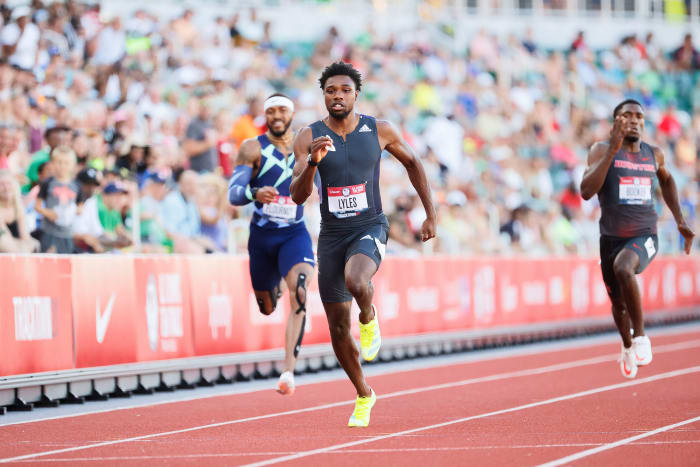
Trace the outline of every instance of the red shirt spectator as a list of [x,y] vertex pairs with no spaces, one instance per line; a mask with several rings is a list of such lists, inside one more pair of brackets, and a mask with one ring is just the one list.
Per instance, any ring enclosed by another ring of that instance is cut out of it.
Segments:
[[682,131],[682,126],[678,120],[675,115],[675,110],[671,105],[666,111],[663,116],[658,126],[658,130],[667,137],[675,141],[680,135]]
[[234,146],[227,137],[218,141],[216,147],[220,166],[225,177],[228,178],[232,175],[233,170],[231,160],[234,150]]

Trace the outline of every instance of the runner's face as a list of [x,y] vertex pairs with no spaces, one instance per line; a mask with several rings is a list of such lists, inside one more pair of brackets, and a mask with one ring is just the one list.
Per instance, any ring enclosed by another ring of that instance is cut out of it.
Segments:
[[622,129],[625,140],[632,142],[638,141],[641,137],[644,127],[644,113],[641,107],[636,104],[627,104],[619,111],[618,115],[622,116],[623,122],[623,127]]
[[348,116],[353,110],[355,101],[359,92],[356,90],[354,81],[348,76],[345,75],[331,76],[326,82],[324,90],[325,104],[330,115],[335,118],[341,120]]
[[285,106],[274,106],[269,108],[265,111],[265,115],[267,126],[272,135],[278,138],[283,136],[288,130],[292,122],[293,114],[289,108]]

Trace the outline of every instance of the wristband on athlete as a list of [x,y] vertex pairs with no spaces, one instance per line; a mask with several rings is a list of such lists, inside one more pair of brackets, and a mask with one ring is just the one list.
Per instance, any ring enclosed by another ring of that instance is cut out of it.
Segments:
[[315,167],[318,166],[318,162],[317,162],[312,159],[312,155],[309,153],[306,160],[307,164],[307,165]]

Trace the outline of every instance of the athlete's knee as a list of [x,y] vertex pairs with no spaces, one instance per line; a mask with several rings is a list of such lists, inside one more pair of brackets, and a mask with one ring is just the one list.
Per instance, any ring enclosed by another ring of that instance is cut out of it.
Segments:
[[269,302],[262,297],[258,296],[256,299],[260,312],[265,315],[270,315],[276,309],[277,302],[281,295],[279,286],[277,286],[268,292],[269,296]]
[[347,276],[345,282],[346,282],[346,286],[351,294],[355,297],[361,297],[369,292],[369,281],[362,279],[357,277]]
[[617,297],[613,299],[612,300],[612,311],[613,315],[618,316],[624,316],[626,313],[626,308],[624,304],[621,299],[622,298]]
[[332,340],[336,340],[345,338],[350,335],[350,324],[349,320],[339,320],[341,321],[331,323],[329,321],[329,329]]
[[630,262],[622,257],[618,257],[615,261],[613,265],[613,269],[615,276],[620,282],[627,281],[634,278],[634,269]]
[[268,302],[267,302],[262,298],[257,298],[257,302],[259,309],[260,312],[264,315],[270,315],[274,310],[274,306],[273,306]]

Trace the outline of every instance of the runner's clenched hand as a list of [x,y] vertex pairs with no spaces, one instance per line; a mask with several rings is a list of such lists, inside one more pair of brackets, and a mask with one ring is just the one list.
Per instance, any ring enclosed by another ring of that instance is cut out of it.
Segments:
[[261,203],[268,204],[272,202],[278,194],[278,190],[274,187],[270,186],[266,186],[259,189],[255,195],[255,199]]
[[332,139],[328,136],[322,136],[317,138],[312,141],[310,151],[311,155],[311,159],[316,162],[321,162],[325,157],[328,153],[329,149],[333,147],[333,143]]
[[614,121],[613,127],[610,132],[610,137],[609,141],[611,152],[615,153],[621,149],[624,138],[623,127],[625,119],[622,115],[618,115]]

